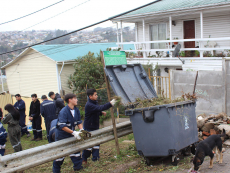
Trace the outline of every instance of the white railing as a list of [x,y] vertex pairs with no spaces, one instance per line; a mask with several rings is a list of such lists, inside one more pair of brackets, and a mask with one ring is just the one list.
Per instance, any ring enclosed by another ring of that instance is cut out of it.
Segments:
[[[140,44],[144,45],[154,43],[167,43],[178,42],[178,44],[181,43],[195,41],[195,42],[199,42],[199,48],[182,48],[179,50],[184,51],[192,51],[190,50],[205,51],[222,50],[228,50],[230,49],[230,45],[225,47],[214,47],[204,48],[204,45],[200,44],[203,42],[208,41],[230,41],[230,37],[224,37],[220,38],[205,38],[187,39],[169,40],[163,40],[153,41],[135,42],[123,42],[117,43],[117,45],[134,44],[136,48],[136,45]],[[145,49],[141,48],[143,49],[129,50],[125,50],[123,51],[130,52],[144,52],[161,51],[174,51],[174,49],[173,48],[159,49]]]

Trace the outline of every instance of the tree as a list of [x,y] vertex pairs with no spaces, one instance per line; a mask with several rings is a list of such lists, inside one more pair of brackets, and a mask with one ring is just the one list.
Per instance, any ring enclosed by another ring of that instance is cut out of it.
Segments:
[[87,88],[93,88],[97,89],[102,87],[105,82],[104,79],[104,73],[103,66],[101,62],[101,58],[98,54],[97,58],[94,54],[94,53],[89,52],[88,54],[82,57],[78,57],[75,61],[77,62],[74,65],[75,70],[74,74],[70,75],[68,83],[69,87],[75,92],[78,93],[85,92],[86,90],[86,86],[87,84]]

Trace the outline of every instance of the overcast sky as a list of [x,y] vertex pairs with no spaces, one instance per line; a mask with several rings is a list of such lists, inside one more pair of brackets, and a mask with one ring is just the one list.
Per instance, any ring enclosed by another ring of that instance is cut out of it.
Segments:
[[[71,10],[47,21],[31,28],[27,30],[36,29],[34,30],[48,29],[52,30],[56,29],[69,30],[74,30],[91,24],[102,20],[107,18],[143,5],[153,1],[154,0],[90,0],[90,1]],[[0,0],[0,23],[6,22],[33,12],[50,5],[61,0]],[[53,16],[77,5],[88,0],[66,0],[58,4],[49,8],[25,18],[6,24],[0,26],[0,31],[7,31],[22,30]],[[107,22],[98,26],[102,27],[106,27],[113,26],[112,22]]]

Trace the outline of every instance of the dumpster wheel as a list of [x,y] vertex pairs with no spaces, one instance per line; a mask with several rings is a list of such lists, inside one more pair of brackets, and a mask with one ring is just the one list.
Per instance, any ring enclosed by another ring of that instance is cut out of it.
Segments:
[[172,159],[171,163],[173,166],[177,166],[179,162],[179,158],[175,155],[171,157],[173,158]]
[[150,166],[151,164],[151,160],[149,158],[145,157],[144,160],[145,158],[145,162],[147,166]]

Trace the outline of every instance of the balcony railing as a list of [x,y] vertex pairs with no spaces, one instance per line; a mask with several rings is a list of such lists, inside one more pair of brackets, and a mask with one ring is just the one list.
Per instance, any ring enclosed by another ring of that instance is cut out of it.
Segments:
[[[210,47],[204,46],[204,42],[215,41],[230,41],[230,37],[224,37],[220,38],[203,38],[187,39],[169,40],[148,41],[140,42],[120,42],[116,44],[121,46],[127,44],[134,44],[135,46],[135,50],[123,50],[126,52],[150,52],[163,51],[163,52],[167,51],[172,52],[176,48],[172,48],[171,45],[168,44],[168,48],[162,49],[146,49],[146,45],[148,44],[157,43],[169,43],[178,42],[178,44],[182,44],[185,42],[193,42],[191,41],[199,42],[199,48],[181,48],[180,51],[196,51],[194,50],[200,51],[201,55],[200,57],[203,57],[203,52],[206,51],[225,50],[230,50],[230,43],[227,44],[229,45],[222,47]],[[140,48],[136,48],[138,47],[136,46],[141,44],[142,46],[141,50]]]

